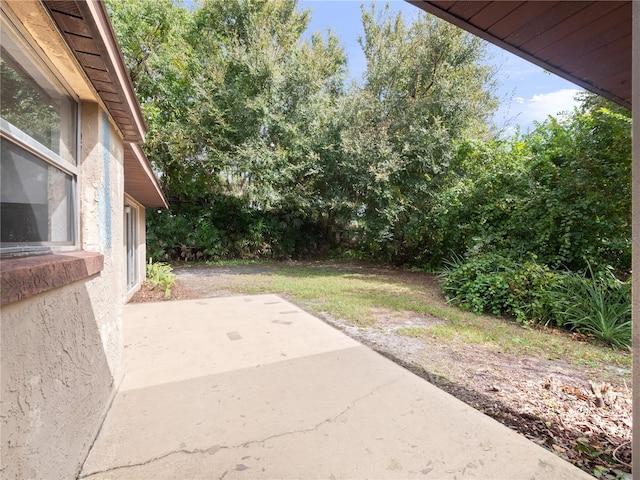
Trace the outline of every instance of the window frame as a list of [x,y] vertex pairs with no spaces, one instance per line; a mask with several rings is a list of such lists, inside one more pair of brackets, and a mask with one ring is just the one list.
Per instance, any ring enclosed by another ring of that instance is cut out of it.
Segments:
[[79,201],[81,142],[81,101],[51,64],[33,39],[5,8],[0,7],[0,26],[18,46],[22,54],[28,57],[53,88],[73,103],[71,139],[75,151],[66,159],[0,116],[0,136],[9,142],[71,178],[71,186],[67,200],[70,212],[66,216],[71,231],[69,241],[0,242],[0,258],[34,254],[61,253],[79,250],[80,232],[80,205]]
[[140,211],[139,207],[132,202],[125,198],[124,211],[124,229],[126,264],[126,274],[127,278],[126,287],[127,292],[131,292],[140,284],[139,249],[139,226]]

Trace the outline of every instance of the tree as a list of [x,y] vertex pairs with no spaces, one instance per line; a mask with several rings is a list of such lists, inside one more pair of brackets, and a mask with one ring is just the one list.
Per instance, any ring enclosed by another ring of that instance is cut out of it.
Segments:
[[[323,173],[321,152],[325,150],[327,129],[337,111],[345,70],[345,57],[337,39],[330,34],[325,41],[319,34],[306,41],[302,36],[308,21],[308,12],[299,12],[295,0],[205,0],[191,11],[170,1],[157,3],[149,0],[113,1],[109,3],[137,91],[150,125],[149,137],[145,149],[161,176],[162,185],[172,207],[171,213],[190,217],[185,225],[204,224],[198,218],[215,218],[213,211],[233,204],[239,207],[236,227],[223,226],[242,236],[259,224],[257,238],[270,231],[274,235],[304,235],[301,226],[312,218],[319,217],[325,201],[317,194]],[[226,196],[240,201],[226,201]]]
[[198,137],[194,135],[194,120],[198,118],[197,104],[198,84],[195,80],[198,76],[199,65],[193,49],[186,36],[192,22],[192,14],[178,2],[171,0],[107,0],[106,4],[141,106],[149,127],[144,148],[156,170],[160,173],[161,185],[171,203],[178,201],[184,195],[195,195],[208,188],[210,181],[200,168]]
[[481,63],[485,51],[483,42],[455,27],[432,16],[421,14],[411,23],[406,23],[401,14],[391,16],[388,6],[380,13],[373,4],[370,10],[363,9],[362,16],[364,35],[360,40],[367,62],[364,85],[356,88],[345,104],[345,116],[349,120],[341,138],[345,156],[341,167],[348,171],[350,186],[345,184],[347,196],[353,200],[364,225],[364,240],[370,250],[400,261],[407,259],[416,245],[408,245],[408,224],[425,211],[431,194],[446,173],[455,154],[459,139],[469,135],[476,137],[486,130],[486,120],[497,104],[493,91],[493,70]]
[[583,97],[581,107],[565,120],[549,118],[528,135],[489,143],[466,143],[462,145],[443,188],[436,194],[421,231],[425,240],[423,258],[436,264],[453,253],[459,255],[495,253],[514,259],[532,258],[553,268],[569,268],[576,271],[586,268],[588,264],[594,267],[612,266],[623,271],[630,269],[631,187],[631,121],[629,112],[589,93]]

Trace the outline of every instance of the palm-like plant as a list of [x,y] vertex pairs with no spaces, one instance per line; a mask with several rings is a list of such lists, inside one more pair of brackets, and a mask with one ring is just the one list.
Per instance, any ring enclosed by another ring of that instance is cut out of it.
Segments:
[[590,277],[573,274],[571,279],[559,288],[555,296],[555,310],[559,324],[582,333],[594,336],[616,347],[623,348],[629,348],[631,343],[631,331],[632,327],[631,316],[631,282],[620,282],[610,271],[603,275],[594,275],[589,266]]

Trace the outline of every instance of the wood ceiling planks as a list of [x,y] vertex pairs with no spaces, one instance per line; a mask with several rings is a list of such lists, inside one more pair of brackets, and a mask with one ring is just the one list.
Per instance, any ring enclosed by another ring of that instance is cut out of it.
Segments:
[[73,1],[45,0],[43,2],[67,43],[69,45],[91,83],[124,136],[124,140],[128,142],[140,143],[144,141],[132,120],[133,114],[125,93],[116,73],[113,61],[109,56],[94,26],[85,17],[86,5]]
[[530,2],[502,1],[447,1],[409,0],[413,4],[495,44],[583,87],[606,97],[626,107],[631,108],[631,37],[632,1],[552,1]]

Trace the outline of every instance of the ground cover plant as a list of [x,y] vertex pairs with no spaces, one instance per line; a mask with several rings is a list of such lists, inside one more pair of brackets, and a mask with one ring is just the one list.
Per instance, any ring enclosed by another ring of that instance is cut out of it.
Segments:
[[164,293],[165,298],[169,298],[171,294],[171,289],[176,280],[176,275],[172,272],[172,268],[169,264],[162,262],[154,262],[150,258],[146,266],[146,277],[145,282],[152,289],[159,287]]
[[594,273],[591,267],[582,272],[554,271],[533,261],[519,262],[494,253],[465,259],[458,257],[447,263],[441,274],[443,281],[443,290],[451,302],[478,313],[509,316],[517,322],[527,324],[537,323],[549,326],[554,326],[591,335],[617,348],[631,349],[631,281],[622,282],[609,269]]
[[[244,261],[207,266],[187,263],[175,268],[179,280],[173,290],[172,298],[189,298],[225,295],[270,293],[280,294],[447,391],[591,473],[614,479],[617,471],[629,471],[631,427],[631,355],[628,350],[614,349],[585,335],[512,322],[508,318],[494,317],[460,309],[448,302],[440,290],[440,279],[435,275],[361,262],[268,262]],[[138,295],[137,300],[162,298],[143,291]]]

